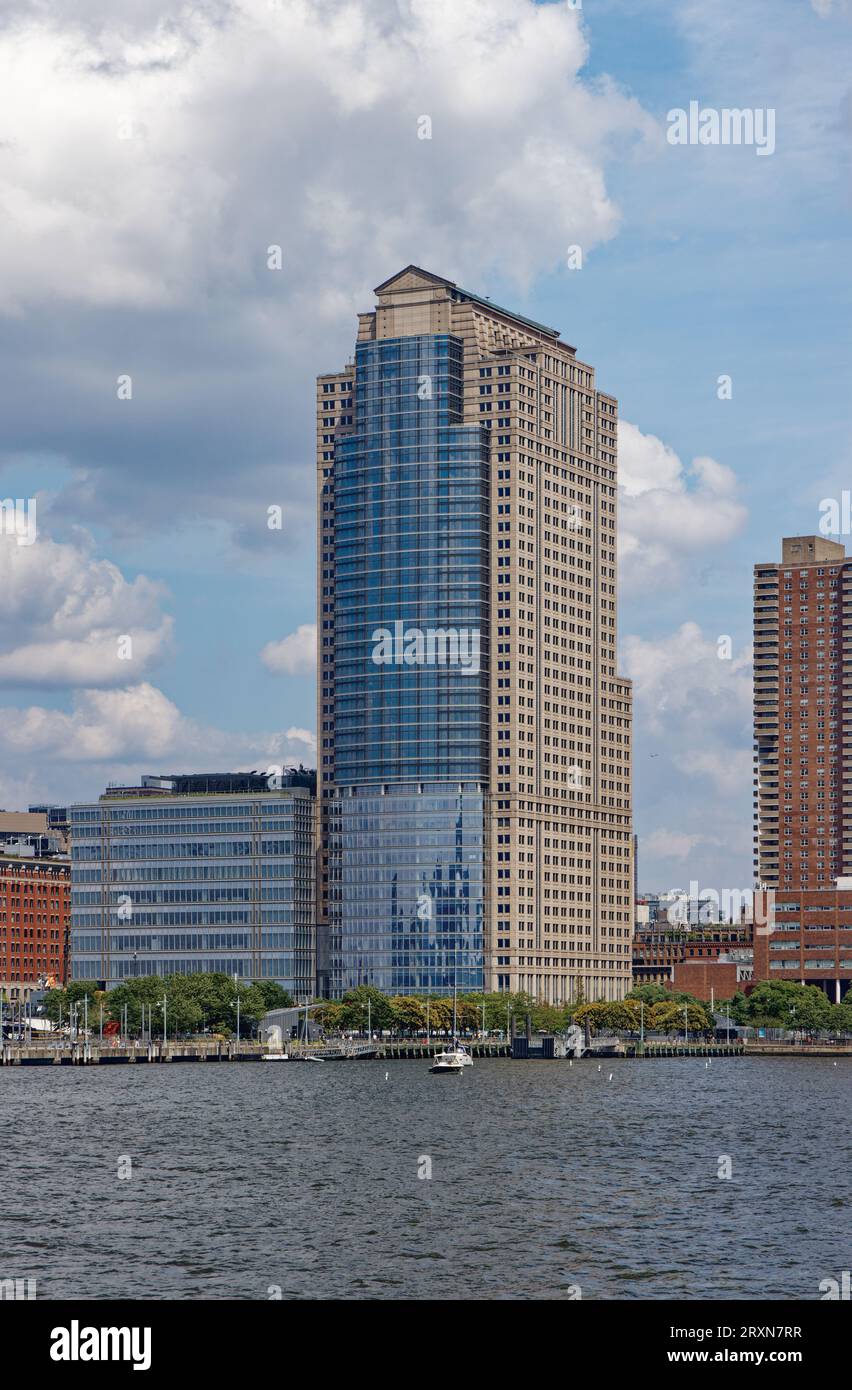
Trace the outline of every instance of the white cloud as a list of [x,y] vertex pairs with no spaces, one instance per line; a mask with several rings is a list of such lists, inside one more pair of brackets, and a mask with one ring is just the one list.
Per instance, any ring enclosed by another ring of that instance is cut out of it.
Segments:
[[[139,680],[170,650],[173,621],[160,610],[165,588],[141,574],[129,582],[114,564],[94,557],[90,542],[60,543],[41,535],[32,546],[19,546],[12,536],[0,535],[0,592],[3,604],[0,631],[0,684],[59,686],[116,686]],[[132,638],[130,660],[119,657],[119,641],[123,636]]]
[[273,673],[291,675],[312,675],[316,669],[317,648],[317,629],[315,624],[304,624],[299,626],[295,632],[278,641],[274,641],[265,645],[260,654],[261,662]]
[[747,887],[751,882],[752,655],[749,648],[722,660],[716,637],[706,636],[695,622],[689,622],[658,640],[630,635],[622,644],[620,667],[633,681],[635,721],[634,768],[641,881],[644,887],[661,886],[668,875],[667,862],[673,859],[689,864],[690,874],[706,885],[731,885],[732,879]]
[[702,836],[698,834],[692,835],[660,828],[643,838],[641,848],[643,855],[650,852],[656,859],[685,861],[690,854],[702,841]]
[[695,457],[687,469],[673,449],[654,435],[645,434],[627,420],[619,421],[619,555],[623,582],[635,589],[652,589],[669,585],[682,574],[684,562],[706,549],[714,550],[732,539],[745,525],[747,510],[737,497],[737,478],[731,469],[708,456]]
[[[108,780],[135,780],[141,771],[265,769],[273,765],[315,761],[315,737],[310,731],[294,725],[283,731],[234,733],[187,718],[167,695],[144,678],[146,669],[169,650],[173,622],[159,611],[164,590],[141,574],[130,582],[115,565],[95,557],[89,537],[63,544],[41,535],[32,546],[18,546],[14,537],[0,535],[0,589],[4,603],[0,643],[0,683],[67,688],[71,696],[69,709],[38,705],[0,707],[0,761],[4,772],[1,786],[8,805],[42,799],[76,799],[99,792]],[[119,659],[119,636],[132,636],[132,660]]]
[[621,661],[624,674],[632,679],[635,705],[649,733],[668,740],[679,723],[710,731],[713,727],[746,728],[751,715],[752,688],[751,681],[752,658],[750,649],[728,659],[720,659],[717,639],[705,637],[697,623],[687,621],[675,632],[659,640],[630,635],[623,641]]
[[[0,80],[4,94],[3,220],[0,237],[5,313],[54,296],[99,305],[173,305],[207,296],[211,283],[233,286],[268,278],[266,245],[281,244],[291,310],[299,303],[337,316],[363,272],[371,278],[411,259],[412,246],[437,269],[480,274],[486,265],[510,267],[520,283],[564,258],[567,244],[578,242],[587,250],[615,234],[619,215],[605,188],[603,172],[612,142],[656,135],[650,116],[612,84],[580,81],[587,50],[578,11],[518,0],[324,0],[290,0],[276,8],[266,0],[237,0],[226,6],[185,6],[167,20],[111,13],[106,24],[55,10],[10,18],[0,37]],[[418,139],[418,117],[432,118],[432,140]],[[274,326],[260,313],[253,329],[262,336]],[[485,217],[501,237],[482,240]]]
[[27,708],[0,708],[0,750],[5,760],[24,765],[34,758],[62,763],[124,764],[147,763],[152,765],[140,770],[159,771],[207,769],[219,765],[228,770],[296,761],[314,756],[315,738],[309,731],[291,726],[286,732],[232,733],[188,719],[162,691],[145,682],[125,689],[76,692],[71,713],[33,705]]

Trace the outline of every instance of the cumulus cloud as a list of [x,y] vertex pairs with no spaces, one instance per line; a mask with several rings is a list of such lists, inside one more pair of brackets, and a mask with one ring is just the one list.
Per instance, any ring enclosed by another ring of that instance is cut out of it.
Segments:
[[315,624],[302,624],[292,633],[280,640],[267,643],[260,653],[261,662],[273,673],[291,675],[312,675],[316,669],[317,648],[317,629]]
[[653,434],[645,434],[629,421],[619,421],[619,554],[623,580],[634,589],[650,589],[668,586],[680,576],[685,561],[706,549],[714,550],[732,539],[743,528],[748,512],[738,497],[737,478],[731,469],[708,456],[695,457],[687,468],[674,450]]
[[[6,358],[0,361],[0,403],[9,450],[39,450],[65,459],[74,476],[60,499],[64,514],[119,530],[180,526],[210,516],[225,522],[241,546],[268,550],[282,539],[266,528],[266,505],[287,501],[287,536],[299,542],[312,509],[311,377],[349,351],[358,310],[371,307],[373,286],[412,260],[484,292],[495,275],[510,276],[522,290],[535,276],[561,264],[575,242],[587,253],[616,234],[620,213],[605,183],[609,162],[660,134],[648,113],[611,82],[582,78],[587,49],[579,11],[524,0],[290,0],[225,0],[171,7],[78,0],[72,7],[45,0],[37,7],[11,4],[0,32],[0,82],[4,94],[0,242]],[[133,400],[116,401],[116,378],[133,376]],[[281,247],[281,270],[268,268],[269,247]],[[42,408],[48,378],[51,410]]]
[[[622,643],[621,668],[633,681],[636,736],[634,754],[640,870],[644,887],[662,886],[670,860],[683,861],[704,885],[731,886],[732,876],[744,886],[751,884],[751,777],[752,655],[750,647],[727,657],[728,641],[705,635],[695,622],[686,622],[677,630],[657,639],[629,636]],[[708,837],[706,826],[711,825],[720,832]]]
[[[167,305],[203,292],[210,280],[247,279],[264,264],[267,240],[283,243],[293,291],[304,277],[309,291],[324,283],[336,311],[326,257],[346,259],[344,286],[352,284],[352,257],[401,258],[415,224],[453,260],[466,253],[476,270],[493,254],[523,279],[564,256],[567,240],[589,247],[613,235],[619,216],[604,187],[602,167],[610,140],[653,130],[641,107],[612,87],[593,87],[578,78],[588,53],[578,12],[560,4],[537,7],[526,0],[406,0],[236,1],[226,6],[184,6],[166,21],[152,6],[147,27],[113,9],[107,25],[55,8],[9,21],[0,50],[6,125],[3,263],[16,271],[7,312],[49,292],[95,304]],[[501,225],[500,245],[465,248],[458,231],[475,226],[485,211]],[[431,121],[431,140],[418,139],[423,114]]]
[[40,535],[33,545],[19,546],[15,537],[4,534],[0,536],[0,592],[3,596],[3,621],[0,630],[0,684],[67,687],[123,685],[141,678],[171,650],[172,618],[161,611],[165,588],[141,574],[129,582],[114,564],[95,557],[91,543],[84,539],[64,544]]
[[[141,575],[129,581],[116,566],[97,557],[89,537],[62,544],[41,534],[33,545],[19,546],[14,535],[0,535],[0,590],[4,597],[4,620],[0,633],[0,683],[69,689],[69,709],[37,704],[0,707],[0,760],[3,770],[0,792],[10,806],[44,798],[77,800],[100,791],[108,780],[135,780],[140,771],[205,770],[215,766],[234,771],[316,760],[313,732],[295,725],[277,731],[231,732],[188,718],[164,692],[145,679],[146,669],[169,653],[173,622],[161,613],[162,587]],[[132,638],[131,660],[120,659],[120,639]]]
[[644,838],[642,842],[643,853],[649,853],[659,860],[686,860],[697,845],[701,843],[703,837],[697,833],[692,835],[660,828]]
[[709,727],[743,730],[751,717],[752,684],[752,652],[748,649],[727,659],[718,654],[728,649],[715,638],[706,637],[695,622],[686,622],[675,632],[659,639],[627,636],[622,645],[623,672],[633,680],[634,701],[649,733],[666,738],[671,737],[676,721],[684,722],[698,729]]
[[311,759],[315,751],[315,738],[309,731],[292,726],[283,732],[232,733],[186,718],[162,691],[146,682],[124,689],[76,691],[71,712],[36,706],[21,708],[0,708],[0,748],[6,761],[26,763],[32,759],[70,764],[118,764],[149,763],[147,770],[191,770],[221,766],[229,770]]

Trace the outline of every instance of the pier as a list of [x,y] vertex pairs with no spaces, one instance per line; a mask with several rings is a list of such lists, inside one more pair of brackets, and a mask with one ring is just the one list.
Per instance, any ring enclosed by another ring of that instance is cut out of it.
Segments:
[[143,1063],[215,1062],[241,1062],[260,1061],[268,1049],[260,1043],[214,1040],[190,1040],[164,1043],[160,1040],[141,1042],[88,1039],[70,1043],[66,1042],[36,1041],[25,1043],[4,1043],[0,1052],[0,1062],[5,1066],[50,1066],[119,1065]]

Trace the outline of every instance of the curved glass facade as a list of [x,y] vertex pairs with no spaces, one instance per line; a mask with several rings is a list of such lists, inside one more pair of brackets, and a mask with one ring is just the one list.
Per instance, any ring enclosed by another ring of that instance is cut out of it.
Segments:
[[339,797],[334,823],[341,868],[338,907],[343,990],[367,982],[389,993],[450,993],[456,983],[460,992],[484,989],[483,958],[485,796],[478,785],[416,784],[389,787],[383,795],[379,788],[353,788]]
[[487,430],[462,423],[463,357],[461,340],[449,334],[426,334],[358,343],[356,351],[354,430],[336,442],[334,474],[334,805],[330,843],[330,909],[336,991],[367,982],[394,993],[483,988],[484,794],[488,774],[489,552],[489,455]]
[[460,341],[446,334],[360,343],[356,355],[356,431],[338,442],[335,463],[335,780],[338,785],[371,782],[481,779],[485,774],[488,752],[488,555],[489,533],[488,452],[482,429],[461,424],[462,350]]

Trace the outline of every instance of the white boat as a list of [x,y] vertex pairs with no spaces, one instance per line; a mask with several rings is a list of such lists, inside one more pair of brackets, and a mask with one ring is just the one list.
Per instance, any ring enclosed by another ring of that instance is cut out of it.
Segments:
[[272,1053],[263,1054],[263,1061],[278,1061],[289,1060],[288,1054],[285,1052],[276,1052]]
[[435,1057],[433,1065],[429,1069],[431,1073],[460,1073],[466,1067],[473,1066],[473,1060],[462,1044],[454,1044],[451,1048],[439,1054]]

